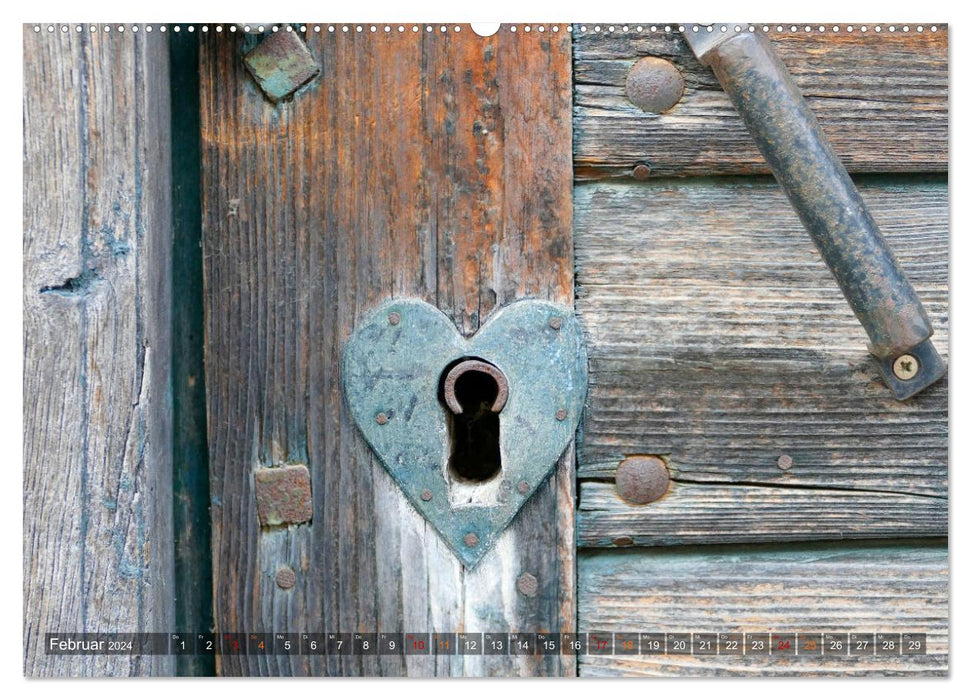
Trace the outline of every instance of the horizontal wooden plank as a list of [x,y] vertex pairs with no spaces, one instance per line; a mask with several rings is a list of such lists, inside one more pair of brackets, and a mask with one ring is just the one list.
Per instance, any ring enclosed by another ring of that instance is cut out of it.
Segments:
[[918,656],[790,657],[659,655],[581,655],[581,676],[656,675],[697,676],[738,675],[946,675],[948,667],[948,552],[943,543],[902,543],[844,547],[821,543],[809,546],[707,547],[644,549],[586,554],[578,558],[579,627],[581,632],[806,633],[926,633],[928,654]]
[[745,542],[765,542],[870,538],[946,536],[948,531],[947,499],[934,497],[852,490],[806,489],[673,482],[663,499],[644,505],[631,505],[620,498],[613,483],[581,482],[578,518],[578,544],[589,547]]
[[[635,162],[647,161],[656,176],[728,173],[765,173],[768,169],[741,120],[710,70],[700,65],[677,32],[599,32],[574,30],[575,70],[574,127],[575,173],[577,178],[628,177]],[[768,34],[815,113],[836,151],[851,172],[916,172],[948,170],[948,31],[943,25],[937,31],[881,32],[838,32],[772,31]],[[677,106],[660,115],[645,113],[628,101],[625,89],[626,75],[636,59],[652,55],[672,61],[684,75],[685,91]]]
[[[605,477],[603,465],[633,454],[668,454],[673,478],[683,481],[854,489],[945,496],[947,492],[947,384],[944,380],[907,402],[895,402],[881,380],[875,363],[866,350],[867,338],[783,195],[769,177],[744,180],[674,180],[651,183],[601,183],[578,186],[575,190],[577,303],[590,357],[590,387],[579,447],[579,477]],[[923,179],[897,183],[878,178],[860,184],[863,195],[901,264],[921,296],[935,326],[937,347],[947,356],[948,286],[948,216],[946,183]],[[776,464],[783,453],[793,458],[793,468],[783,472]]]

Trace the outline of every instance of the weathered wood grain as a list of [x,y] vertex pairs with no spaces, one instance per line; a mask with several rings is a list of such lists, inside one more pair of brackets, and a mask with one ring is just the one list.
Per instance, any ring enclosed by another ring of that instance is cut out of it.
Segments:
[[171,194],[169,155],[168,64],[165,36],[145,34],[34,33],[29,25],[23,28],[24,72],[24,668],[27,676],[74,676],[171,674],[175,666],[170,656],[47,656],[44,651],[44,633],[97,632],[169,632],[174,626],[171,502],[171,427],[169,397]]
[[734,675],[945,675],[948,670],[948,552],[943,542],[930,540],[924,542],[844,547],[825,542],[809,546],[683,547],[580,555],[578,562],[579,628],[581,632],[836,633],[926,633],[928,654],[922,656],[798,657],[639,655],[580,656],[581,676],[650,675],[703,676]]
[[[242,65],[240,39],[227,34],[202,37],[203,227],[216,622],[219,631],[407,632],[574,629],[573,449],[567,450],[554,477],[539,489],[495,548],[474,570],[466,571],[405,499],[359,435],[340,393],[339,360],[343,344],[362,315],[388,297],[417,297],[440,306],[466,335],[475,331],[491,311],[526,295],[572,304],[570,35],[501,32],[490,38],[476,37],[466,25],[460,33],[311,33],[306,40],[323,73],[291,101],[275,107],[263,98]],[[219,671],[225,675],[540,675],[576,673],[570,657],[399,657],[381,656],[270,658],[222,656]],[[311,524],[259,530],[251,482],[256,467],[295,462],[309,465],[315,510]],[[296,586],[284,592],[273,585],[274,571],[284,563],[296,570]],[[532,573],[540,583],[536,596],[522,595],[515,584],[522,573]]]
[[[582,185],[575,191],[577,306],[590,357],[590,387],[579,449],[579,477],[611,478],[603,466],[635,453],[669,455],[672,477],[683,482],[863,490],[947,497],[948,417],[947,384],[943,381],[907,402],[893,400],[866,349],[867,338],[781,192],[769,178],[745,180],[678,180],[643,183]],[[948,223],[946,183],[931,179],[896,182],[879,179],[862,183],[862,193],[901,264],[921,296],[934,324],[937,347],[948,354]],[[785,453],[794,460],[791,470],[779,470],[778,458]]]
[[[595,33],[589,25],[586,33],[574,28],[575,82],[575,170],[577,178],[629,177],[634,163],[646,161],[656,176],[767,173],[767,167],[738,115],[710,70],[701,66],[676,31]],[[776,31],[775,25],[768,34],[847,168],[852,172],[944,172],[948,165],[948,31],[942,24],[935,33],[927,25],[920,34],[913,25],[908,32],[838,32]],[[627,101],[625,83],[630,66],[641,56],[657,56],[673,62],[684,75],[685,91],[680,103],[662,115],[647,114]]]
[[628,546],[662,546],[683,544],[738,543],[902,537],[948,536],[948,501],[943,498],[863,491],[804,488],[784,488],[784,481],[778,486],[718,485],[673,482],[663,499],[644,505],[631,505],[620,498],[613,483],[581,481],[577,528],[579,545],[589,547]]

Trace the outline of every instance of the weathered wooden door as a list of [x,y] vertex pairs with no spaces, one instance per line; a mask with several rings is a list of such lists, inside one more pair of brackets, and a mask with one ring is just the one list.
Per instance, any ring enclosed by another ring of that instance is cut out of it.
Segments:
[[[85,555],[97,563],[121,556],[137,574],[131,585],[115,561],[113,590],[151,603],[119,621],[146,631],[213,632],[218,636],[403,633],[426,638],[429,654],[349,653],[227,653],[178,662],[180,672],[234,675],[637,675],[947,673],[947,380],[902,403],[881,384],[862,331],[712,73],[697,62],[674,27],[659,25],[504,25],[492,37],[477,36],[468,25],[297,25],[268,63],[248,68],[244,59],[259,39],[234,29],[103,38],[25,34],[28,57],[70,56],[86,69],[64,92],[88,115],[115,65],[136,90],[133,124],[151,123],[171,100],[171,120],[156,129],[172,152],[146,154],[144,136],[114,154],[134,172],[99,216],[114,222],[132,206],[140,217],[119,248],[83,201],[74,213],[85,225],[78,266],[37,281],[46,260],[41,211],[28,212],[27,359],[44,366],[52,319],[70,310],[82,352],[100,352],[101,308],[134,311],[130,342],[114,360],[127,372],[107,399],[85,377],[97,359],[78,357],[83,404],[135,406],[156,447],[166,444],[168,385],[175,403],[173,442],[144,459],[125,437],[116,462],[146,480],[162,500],[173,490],[175,527],[163,512],[142,520],[139,541]],[[350,335],[369,311],[389,299],[420,299],[442,310],[464,336],[472,336],[498,310],[527,297],[574,307],[590,357],[587,399],[577,438],[478,566],[464,567],[403,494],[354,425],[341,385],[341,356]],[[766,27],[932,316],[938,347],[946,357],[948,320],[947,29],[930,25],[833,32],[797,27]],[[726,653],[738,634],[794,634],[927,635],[922,654],[709,654],[699,644],[710,638]],[[591,634],[580,653],[436,653],[437,633]],[[649,55],[675,66],[684,93],[661,115],[643,111],[629,101],[624,84],[633,62]],[[117,518],[142,506],[104,460],[104,493],[81,489],[91,541],[117,534]],[[85,120],[71,126],[89,147],[77,169],[83,190],[102,191],[108,179],[91,162],[105,148]],[[637,505],[616,471],[626,461],[635,487],[669,480],[662,497]],[[27,89],[27,105],[39,115],[61,112],[58,93]],[[176,667],[157,657],[151,665],[97,666],[102,673],[169,673]],[[38,136],[26,151],[57,163],[70,159]],[[28,541],[24,552],[46,578],[61,575]],[[88,625],[85,612],[48,616],[28,638],[67,618]],[[82,425],[127,425],[124,411],[100,424],[90,411],[76,418]],[[60,673],[30,648],[27,672]],[[35,591],[24,597],[27,616],[49,609]],[[40,434],[32,446],[57,427],[43,416],[27,420]],[[81,557],[76,585],[89,591],[90,565]],[[122,289],[111,275],[131,282],[133,301],[106,293]],[[647,633],[669,640],[667,655],[653,653]],[[27,482],[39,478],[41,457],[27,457]],[[172,160],[172,202],[158,178]],[[146,178],[162,195],[143,207]],[[34,492],[42,510],[60,497]]]

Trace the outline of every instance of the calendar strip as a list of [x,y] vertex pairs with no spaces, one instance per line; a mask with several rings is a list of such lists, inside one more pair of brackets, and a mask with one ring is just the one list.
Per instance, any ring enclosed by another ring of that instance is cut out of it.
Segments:
[[52,655],[302,655],[348,656],[379,655],[543,655],[562,654],[603,656],[624,655],[708,655],[790,657],[802,656],[825,657],[926,655],[926,633],[827,632],[785,633],[763,632],[623,632],[551,633],[496,632],[474,633],[339,633],[143,633],[121,634],[80,633],[45,634],[45,651]]

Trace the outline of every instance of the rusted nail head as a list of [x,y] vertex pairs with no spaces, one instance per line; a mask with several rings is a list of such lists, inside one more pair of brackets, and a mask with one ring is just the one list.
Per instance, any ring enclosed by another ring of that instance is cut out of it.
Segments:
[[635,164],[632,170],[632,177],[636,180],[645,180],[649,178],[651,174],[651,167],[647,164],[642,162]]
[[383,412],[377,414],[376,418],[376,422],[380,425],[384,425],[388,423],[389,419],[387,415]]
[[261,526],[291,525],[311,521],[313,513],[310,473],[306,465],[286,465],[277,467],[260,467],[254,473],[255,498],[258,518]]
[[792,457],[786,454],[782,454],[777,461],[778,468],[782,470],[786,470],[790,469],[793,465],[793,461]]
[[388,317],[389,323],[392,325],[398,325],[401,319],[399,313],[395,311],[390,313]]
[[466,546],[471,548],[475,547],[479,544],[479,540],[478,536],[474,533],[467,533],[464,538],[463,541]]
[[916,376],[919,370],[919,361],[913,355],[905,354],[897,358],[894,362],[892,367],[894,375],[899,379],[905,381],[912,379]]
[[633,456],[622,461],[616,470],[615,483],[619,496],[627,502],[637,505],[641,505],[653,502],[662,497],[668,490],[670,478],[666,464],[657,456]]
[[517,580],[517,590],[523,595],[530,598],[535,597],[538,591],[538,579],[532,574],[527,572],[520,575]]
[[556,412],[555,416],[558,421],[562,421],[566,419],[567,415],[567,411],[564,409],[560,409]]
[[682,97],[684,86],[684,79],[678,68],[672,62],[656,57],[644,57],[635,62],[628,74],[626,84],[626,94],[631,103],[646,112],[658,114],[667,111],[676,105]]
[[526,495],[529,491],[529,484],[525,480],[518,482],[517,489],[520,494]]
[[549,322],[550,327],[555,330],[559,330],[562,325],[562,319],[559,317],[552,317]]
[[429,501],[433,499],[433,494],[430,490],[426,489],[421,492],[420,497],[423,501]]
[[301,87],[309,82],[320,73],[320,67],[307,47],[296,32],[279,31],[266,37],[243,58],[244,63],[266,96],[275,103],[290,97]]
[[275,580],[278,587],[285,590],[292,588],[295,584],[296,578],[295,572],[288,566],[281,566],[276,573]]
[[612,543],[616,546],[629,546],[633,544],[633,539],[628,536],[621,536],[614,539]]

